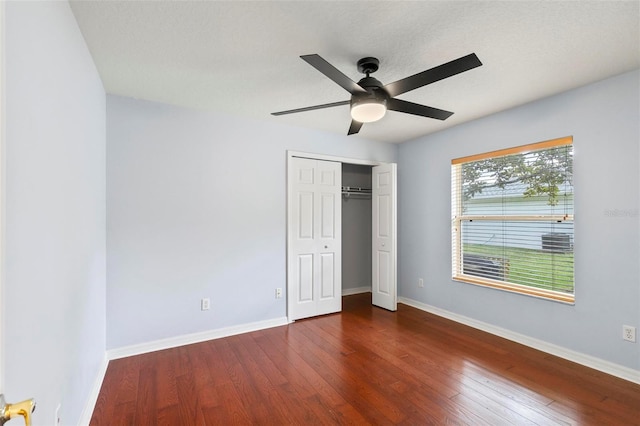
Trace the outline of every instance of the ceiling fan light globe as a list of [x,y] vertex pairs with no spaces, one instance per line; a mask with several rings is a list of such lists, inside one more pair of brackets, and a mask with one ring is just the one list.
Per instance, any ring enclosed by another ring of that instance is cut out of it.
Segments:
[[356,121],[361,123],[365,123],[374,122],[379,120],[385,116],[386,112],[386,106],[384,102],[362,102],[360,103],[354,103],[351,108],[351,117]]

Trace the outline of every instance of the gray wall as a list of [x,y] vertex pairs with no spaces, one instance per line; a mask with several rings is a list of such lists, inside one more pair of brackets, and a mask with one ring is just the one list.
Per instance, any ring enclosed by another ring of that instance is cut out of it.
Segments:
[[[332,135],[264,122],[250,121],[221,114],[206,113],[161,104],[107,96],[107,325],[107,348],[115,348],[193,333],[286,316],[286,298],[274,299],[275,287],[286,288],[286,150],[292,150],[382,161],[396,161],[397,146],[338,135]],[[211,310],[202,312],[199,308],[202,297],[211,297]]]
[[[371,197],[356,196],[348,197],[342,197],[342,290],[364,287],[371,287],[372,273],[372,204]],[[342,185],[355,187],[372,188],[372,167],[350,164],[343,164],[342,171]]]
[[[592,356],[635,369],[640,369],[640,344],[626,342],[621,339],[623,323],[640,328],[640,221],[638,215],[640,200],[639,72],[635,71],[468,123],[399,146],[399,295],[405,297]],[[551,139],[573,134],[575,151],[574,177],[575,191],[575,266],[576,302],[573,306],[451,281],[450,162],[453,158]],[[416,287],[419,276],[425,279],[424,289]]]
[[3,231],[5,273],[2,306],[4,335],[5,375],[4,392],[11,403],[35,396],[38,406],[34,414],[34,425],[53,425],[56,406],[62,404],[62,424],[77,424],[105,355],[105,97],[101,82],[67,2],[6,2],[6,126],[5,165],[6,222]]

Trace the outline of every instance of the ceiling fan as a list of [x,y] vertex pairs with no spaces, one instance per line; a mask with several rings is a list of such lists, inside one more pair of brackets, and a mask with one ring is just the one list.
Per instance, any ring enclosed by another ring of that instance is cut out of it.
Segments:
[[271,113],[275,116],[308,111],[345,105],[350,105],[352,121],[348,133],[350,135],[358,133],[362,127],[363,123],[373,122],[382,118],[388,110],[400,112],[442,120],[446,119],[454,113],[443,110],[394,98],[398,95],[472,69],[482,65],[477,56],[473,53],[457,59],[386,85],[370,75],[379,69],[379,59],[372,57],[361,58],[357,63],[358,71],[367,75],[357,83],[352,80],[320,56],[315,54],[301,56],[301,58],[351,94],[351,100],[330,103],[284,111]]

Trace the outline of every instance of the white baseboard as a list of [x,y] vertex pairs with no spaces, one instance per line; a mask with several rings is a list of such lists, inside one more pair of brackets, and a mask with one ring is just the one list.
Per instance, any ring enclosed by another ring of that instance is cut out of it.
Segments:
[[343,288],[342,291],[342,295],[344,296],[358,294],[364,293],[371,292],[371,286],[361,286],[363,287],[349,288]]
[[89,393],[88,399],[82,412],[78,424],[84,426],[89,426],[91,419],[101,388],[107,369],[109,361],[106,353],[105,353],[92,387]]
[[107,350],[107,358],[111,360],[177,347],[230,336],[260,330],[285,325],[289,323],[286,317],[273,319],[245,324],[202,332],[178,336],[124,347]]
[[640,371],[620,365],[537,339],[499,327],[451,312],[407,298],[399,297],[398,302],[411,306],[416,308],[451,320],[507,339],[533,348],[577,363],[600,371],[635,383],[640,384]]

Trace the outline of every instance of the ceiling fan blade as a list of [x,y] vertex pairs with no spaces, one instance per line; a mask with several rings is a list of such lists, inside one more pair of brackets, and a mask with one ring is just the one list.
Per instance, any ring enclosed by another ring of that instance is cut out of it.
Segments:
[[353,120],[352,119],[351,124],[348,133],[348,135],[356,134],[359,132],[363,125],[363,123]]
[[478,57],[473,53],[468,55],[438,66],[397,81],[384,86],[385,90],[393,97],[432,83],[475,68],[482,65]]
[[313,106],[284,111],[276,112],[270,114],[276,116],[282,115],[303,112],[310,111],[320,109],[333,107],[345,105],[349,105],[351,101],[347,100],[348,101],[343,101]]
[[453,112],[443,110],[394,98],[392,98],[387,101],[387,109],[395,111],[426,117],[442,120],[444,120],[451,116]]
[[366,90],[364,89],[355,82],[349,78],[336,68],[317,54],[313,54],[300,56],[300,57],[323,74],[352,94],[359,93],[366,93]]

